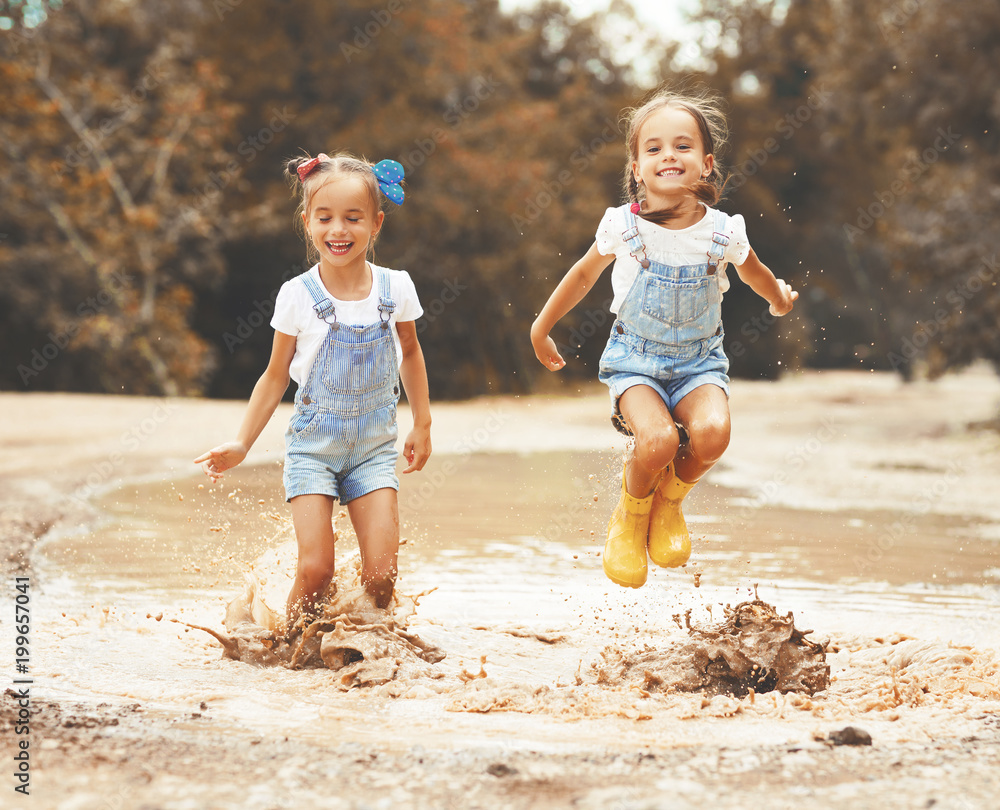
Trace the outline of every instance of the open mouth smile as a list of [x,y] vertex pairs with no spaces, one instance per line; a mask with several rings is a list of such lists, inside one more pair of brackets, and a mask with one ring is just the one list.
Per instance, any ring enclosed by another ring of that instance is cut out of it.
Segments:
[[353,246],[354,242],[339,242],[329,241],[324,243],[329,251],[335,255],[346,255]]

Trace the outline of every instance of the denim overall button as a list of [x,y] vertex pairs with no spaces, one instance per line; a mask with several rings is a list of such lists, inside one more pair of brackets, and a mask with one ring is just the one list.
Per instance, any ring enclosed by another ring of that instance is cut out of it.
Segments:
[[302,399],[302,403],[306,405],[307,405],[311,404],[311,400],[309,396],[304,396]]
[[617,323],[615,329],[616,327],[616,332],[619,334],[624,334],[624,330],[623,326],[619,323]]

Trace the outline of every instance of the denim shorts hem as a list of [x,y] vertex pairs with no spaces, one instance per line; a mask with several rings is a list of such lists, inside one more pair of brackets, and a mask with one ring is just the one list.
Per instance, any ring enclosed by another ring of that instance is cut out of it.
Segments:
[[335,486],[328,487],[304,485],[293,487],[285,485],[286,502],[290,502],[292,499],[301,495],[308,495],[312,494],[329,496],[337,500],[339,499],[339,494],[336,490]]
[[729,398],[728,376],[717,372],[705,372],[686,379],[678,386],[668,393],[659,382],[651,378],[633,374],[605,375],[604,382],[608,385],[612,403],[612,423],[618,431],[626,435],[632,434],[620,410],[620,398],[629,389],[638,385],[646,385],[657,393],[672,416],[676,405],[690,393],[701,386],[708,384],[718,386]]
[[618,403],[622,395],[630,388],[640,385],[645,385],[653,389],[660,397],[670,412],[690,393],[705,384],[712,384],[722,389],[729,398],[728,375],[715,372],[704,372],[684,379],[678,386],[671,386],[669,392],[655,379],[636,374],[605,375],[604,382],[608,385],[613,406],[618,413]]
[[386,488],[399,489],[399,481],[394,468],[398,455],[390,444],[391,449],[374,455],[346,472],[336,474],[328,468],[317,469],[313,458],[305,463],[302,456],[292,460],[286,458],[286,473],[283,480],[286,496],[286,502],[299,495],[310,494],[330,495],[344,505],[377,489]]
[[675,404],[667,406],[672,410],[685,397],[696,389],[704,385],[714,385],[722,389],[728,398],[730,394],[728,383],[728,375],[714,372],[706,372],[691,377],[685,380],[678,388],[670,393]]
[[646,385],[655,391],[663,401],[666,406],[670,409],[670,399],[666,391],[659,382],[649,377],[628,373],[606,375],[605,382],[609,387],[612,404],[616,412],[619,412],[618,403],[621,397],[628,389],[640,385]]
[[349,485],[344,487],[351,492],[341,492],[340,504],[345,505],[350,502],[380,489],[392,489],[398,493],[399,487],[399,482],[395,475],[392,475],[391,479],[387,477],[383,479],[368,479],[364,482],[353,486]]

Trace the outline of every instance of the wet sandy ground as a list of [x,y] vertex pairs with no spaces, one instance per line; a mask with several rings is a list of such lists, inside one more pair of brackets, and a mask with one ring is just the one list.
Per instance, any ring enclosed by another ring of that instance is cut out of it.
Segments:
[[[65,807],[721,807],[910,807],[993,808],[1000,780],[996,654],[1000,464],[995,433],[975,425],[996,415],[1000,386],[993,374],[978,372],[908,387],[880,375],[813,374],[773,384],[738,382],[734,387],[734,440],[723,463],[691,497],[699,545],[689,571],[655,573],[637,601],[600,582],[598,548],[620,448],[600,391],[569,398],[502,399],[436,406],[434,463],[423,482],[405,481],[401,498],[404,526],[401,591],[439,589],[421,599],[419,633],[447,648],[442,691],[388,698],[389,686],[334,695],[328,672],[283,673],[281,677],[221,659],[218,643],[144,616],[151,572],[165,595],[194,584],[187,618],[210,622],[239,588],[239,567],[204,562],[245,511],[272,487],[286,413],[279,413],[255,449],[256,468],[211,497],[188,474],[188,459],[240,419],[242,403],[0,395],[0,480],[7,538],[27,545],[52,522],[62,535],[26,569],[17,549],[8,565],[32,576],[38,614],[57,623],[62,599],[75,629],[35,627],[44,657],[36,663],[31,800],[24,801],[0,781],[0,806]],[[741,698],[642,694],[642,639],[666,646],[682,632],[669,615],[737,599],[757,583],[780,609],[792,603],[831,644],[832,687],[827,695]],[[139,502],[146,517],[192,518],[183,555],[165,541],[153,559],[130,550],[128,516]],[[101,582],[102,537],[110,556],[135,555],[135,586]],[[74,557],[71,528],[118,503],[112,523],[88,533],[91,553]],[[507,507],[484,511],[475,501],[475,487],[493,474]],[[872,746],[834,745],[829,735],[851,724],[872,733]],[[124,627],[135,640],[130,662],[113,649]],[[241,556],[252,558],[276,539],[262,530]],[[3,699],[3,740],[12,740],[13,701]],[[538,582],[562,564],[567,573],[546,595]],[[480,679],[476,653],[490,651]],[[137,494],[120,496],[125,479]]]
[[303,807],[346,808],[664,808],[908,808],[992,808],[999,787],[996,719],[985,721],[979,736],[892,746],[759,745],[755,744],[660,746],[624,750],[613,742],[581,751],[574,745],[507,747],[494,738],[503,734],[506,716],[486,716],[480,739],[453,740],[453,745],[394,746],[390,730],[381,744],[331,740],[324,744],[256,735],[220,725],[196,705],[188,715],[167,721],[150,719],[140,706],[88,707],[40,704],[38,730],[44,738],[48,768],[39,771],[37,781],[58,781],[58,788],[20,804],[33,807],[256,808]]

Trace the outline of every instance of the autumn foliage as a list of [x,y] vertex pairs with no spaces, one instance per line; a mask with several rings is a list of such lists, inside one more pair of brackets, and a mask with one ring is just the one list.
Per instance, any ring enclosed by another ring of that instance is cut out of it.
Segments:
[[557,2],[505,14],[494,0],[354,1],[135,0],[129,3],[85,1],[52,5],[7,2],[0,13],[0,79],[5,102],[0,128],[0,345],[0,386],[14,390],[66,390],[245,397],[267,361],[272,302],[282,281],[306,269],[304,246],[293,228],[294,201],[281,177],[282,160],[300,152],[346,150],[376,160],[391,156],[406,166],[407,203],[389,214],[376,260],[411,272],[426,312],[418,326],[435,398],[530,390],[593,378],[609,325],[607,277],[554,334],[572,360],[561,378],[552,378],[535,362],[527,336],[529,324],[554,284],[590,243],[605,207],[617,204],[625,156],[618,116],[645,94],[650,68],[661,80],[704,82],[727,98],[733,142],[721,159],[732,175],[724,210],[745,215],[751,240],[762,259],[804,294],[795,315],[777,324],[759,299],[735,281],[724,311],[734,374],[773,376],[788,366],[892,368],[907,376],[1000,357],[996,287],[997,230],[990,225],[1000,185],[996,89],[1000,84],[1000,8],[962,0],[950,4],[793,1],[785,5],[705,0],[693,40],[668,42],[637,25],[633,42],[608,42],[600,19],[578,20]]

